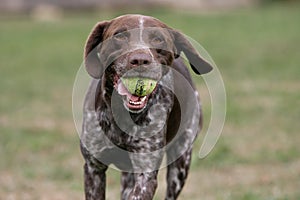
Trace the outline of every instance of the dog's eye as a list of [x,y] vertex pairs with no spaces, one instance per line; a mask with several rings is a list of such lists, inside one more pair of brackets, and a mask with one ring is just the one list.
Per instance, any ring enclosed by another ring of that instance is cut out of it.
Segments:
[[118,32],[114,34],[114,38],[120,41],[126,41],[128,39],[129,35],[128,33],[124,32]]
[[151,43],[154,45],[158,45],[163,43],[163,39],[157,36],[156,36],[151,39]]

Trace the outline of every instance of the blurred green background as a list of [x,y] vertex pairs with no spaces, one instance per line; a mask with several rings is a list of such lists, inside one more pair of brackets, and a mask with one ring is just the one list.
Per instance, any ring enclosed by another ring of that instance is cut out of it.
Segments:
[[[54,18],[43,17],[43,12],[33,15],[27,13],[20,15],[1,15],[0,20],[0,184],[0,199],[43,200],[83,199],[83,161],[79,149],[79,139],[73,124],[72,111],[72,88],[76,73],[82,62],[83,48],[87,35],[97,21],[109,19],[125,13],[139,13],[157,17],[170,26],[180,30],[202,44],[213,58],[222,74],[227,92],[227,119],[220,139],[213,151],[207,158],[201,160],[197,157],[200,147],[201,136],[196,142],[190,175],[180,199],[192,200],[205,199],[270,200],[295,200],[300,199],[300,84],[300,3],[271,3],[265,0],[265,4],[227,10],[188,11],[163,9],[137,9],[122,11],[116,9],[82,12],[57,12]],[[107,180],[108,190],[107,198],[113,200],[118,199],[120,189],[118,172],[110,168]],[[204,91],[206,86],[199,82],[197,86],[202,97],[206,119],[205,124],[206,129],[209,121],[209,97]],[[164,179],[165,170],[161,170],[159,186],[155,199],[163,199],[165,186]]]

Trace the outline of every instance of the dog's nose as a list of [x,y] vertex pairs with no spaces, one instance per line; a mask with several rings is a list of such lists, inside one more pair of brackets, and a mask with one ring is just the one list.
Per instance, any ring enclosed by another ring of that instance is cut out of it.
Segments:
[[142,52],[138,52],[136,53],[132,53],[129,57],[129,61],[130,65],[134,66],[133,67],[146,65],[150,65],[151,63],[152,58],[150,54]]

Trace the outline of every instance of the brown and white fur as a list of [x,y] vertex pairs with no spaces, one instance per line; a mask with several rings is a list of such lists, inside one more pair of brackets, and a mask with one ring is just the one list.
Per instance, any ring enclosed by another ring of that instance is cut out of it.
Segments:
[[[187,115],[179,101],[174,94],[174,90],[184,94],[185,90],[181,85],[176,77],[169,71],[174,70],[184,77],[193,88],[194,86],[188,69],[180,56],[181,51],[185,54],[193,71],[197,74],[203,74],[208,72],[213,68],[196,51],[187,39],[179,32],[169,27],[153,17],[138,15],[125,15],[109,21],[101,21],[94,27],[87,40],[84,52],[85,66],[87,71],[93,78],[85,98],[83,126],[81,137],[81,149],[85,160],[84,173],[85,196],[86,200],[105,200],[106,177],[105,173],[109,164],[113,164],[122,171],[121,187],[121,200],[152,200],[157,186],[157,174],[163,158],[164,153],[166,153],[168,166],[166,200],[175,200],[181,191],[187,177],[191,160],[192,144],[202,125],[202,118],[200,104],[196,90],[192,89],[192,93],[186,93],[186,99],[182,101],[191,103],[188,98],[196,99],[191,105],[199,112],[191,111],[192,115]],[[120,81],[121,76],[141,76],[162,81],[152,93],[142,98],[133,96],[123,91]],[[178,128],[184,115],[189,117],[184,128]],[[126,130],[120,126],[120,122],[129,126]],[[164,84],[170,86],[164,88]]]

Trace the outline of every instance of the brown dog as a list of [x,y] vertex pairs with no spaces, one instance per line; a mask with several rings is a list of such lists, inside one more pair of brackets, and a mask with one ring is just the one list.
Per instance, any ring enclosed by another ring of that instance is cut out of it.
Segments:
[[[84,110],[83,128],[81,136],[81,150],[86,162],[84,169],[85,177],[85,195],[87,200],[104,200],[106,179],[105,172],[110,164],[113,164],[122,171],[122,182],[121,199],[126,200],[152,200],[157,186],[157,173],[162,161],[165,152],[167,156],[167,187],[166,200],[176,199],[181,191],[187,177],[191,159],[192,144],[201,127],[202,118],[198,94],[194,88],[188,69],[180,57],[180,53],[184,52],[195,74],[203,74],[209,72],[212,68],[210,64],[200,57],[188,40],[180,33],[152,17],[137,15],[125,15],[109,21],[100,22],[94,27],[87,40],[84,54],[86,70],[93,78],[85,99]],[[121,80],[125,77],[141,79],[145,78],[153,80],[156,84],[153,91],[142,96],[130,93]]]

